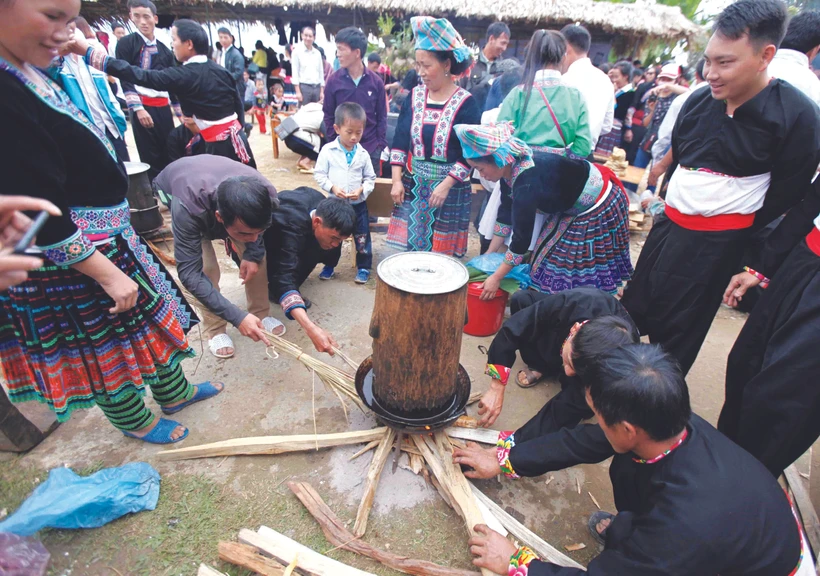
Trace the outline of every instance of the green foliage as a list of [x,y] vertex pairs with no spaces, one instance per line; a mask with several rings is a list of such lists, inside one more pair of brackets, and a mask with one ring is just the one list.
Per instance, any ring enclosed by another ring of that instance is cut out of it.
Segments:
[[[695,21],[696,16],[700,5],[700,0],[657,0],[658,3],[670,6],[679,6],[684,16],[691,20]],[[614,3],[635,3],[636,0],[597,0],[600,1],[606,1]],[[801,0],[792,0],[792,2],[799,1]],[[808,2],[812,0],[804,0]]]
[[400,77],[413,67],[414,61],[415,45],[412,31],[408,23],[402,23],[400,28],[396,30],[396,22],[392,16],[381,14],[377,20],[379,35],[385,46],[376,46],[373,51],[379,52],[384,64],[390,67],[394,76]]

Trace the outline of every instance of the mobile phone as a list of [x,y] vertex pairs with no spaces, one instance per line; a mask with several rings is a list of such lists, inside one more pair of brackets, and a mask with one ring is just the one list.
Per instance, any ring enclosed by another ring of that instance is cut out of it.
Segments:
[[33,242],[36,236],[42,228],[46,221],[49,217],[49,213],[45,211],[40,211],[33,221],[31,225],[20,240],[16,244],[12,253],[19,255],[24,254]]

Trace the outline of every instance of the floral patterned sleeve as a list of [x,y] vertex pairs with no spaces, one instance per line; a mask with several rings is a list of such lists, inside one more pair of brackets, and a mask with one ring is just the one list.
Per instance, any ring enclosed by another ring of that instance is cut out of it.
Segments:
[[539,558],[532,549],[526,546],[521,546],[511,557],[509,566],[507,576],[528,576],[530,563]]
[[516,479],[521,478],[515,471],[509,459],[510,451],[515,446],[514,431],[501,431],[497,441],[497,457],[501,470],[508,478]]

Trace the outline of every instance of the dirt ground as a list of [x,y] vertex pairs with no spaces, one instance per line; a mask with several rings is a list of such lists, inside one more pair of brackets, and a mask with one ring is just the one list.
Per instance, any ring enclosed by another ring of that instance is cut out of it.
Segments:
[[[165,463],[154,458],[161,448],[123,437],[96,409],[79,412],[28,455],[0,457],[0,507],[11,513],[51,467],[68,466],[85,473],[134,461],[149,461],[163,476],[159,508],[121,519],[102,528],[83,531],[46,531],[40,535],[53,556],[52,574],[79,575],[194,574],[200,560],[232,574],[245,574],[217,560],[217,541],[235,538],[239,529],[267,525],[321,552],[332,550],[313,521],[285,485],[286,480],[309,481],[342,519],[355,517],[370,456],[347,461],[359,446],[285,455],[210,459]],[[229,328],[237,348],[234,359],[216,360],[207,350],[207,343],[196,328],[189,336],[199,356],[184,363],[190,381],[223,381],[227,389],[214,399],[194,405],[177,416],[191,431],[181,447],[246,436],[310,433],[314,432],[312,380],[299,363],[283,355],[276,361],[266,356],[263,345],[251,342]],[[569,544],[584,543],[587,548],[567,554],[585,564],[598,553],[598,547],[586,531],[586,519],[596,508],[590,493],[605,510],[614,510],[606,463],[551,473],[554,478],[547,487],[544,478],[479,482],[479,487],[514,516],[559,549]],[[381,479],[365,541],[398,553],[463,568],[470,568],[464,525],[421,478],[402,468],[392,475],[388,465]],[[364,286],[355,285],[352,257],[347,246],[334,280],[320,283],[315,273],[301,289],[314,303],[310,317],[334,334],[343,351],[359,362],[371,353],[367,331],[375,293],[374,279]],[[725,358],[745,319],[744,315],[722,307],[688,379],[694,410],[714,424],[722,405]],[[270,137],[260,135],[256,127],[250,140],[261,172],[281,190],[313,184],[312,178],[295,171],[296,157],[282,145],[280,159],[273,160]],[[493,428],[501,430],[519,427],[559,389],[556,382],[524,390],[512,384],[507,388],[504,410]],[[315,383],[315,425],[320,433],[375,427],[376,419],[351,407],[349,425],[335,396]],[[490,346],[491,338],[463,337],[461,361],[473,380],[475,390],[484,390],[490,381],[483,374],[485,359],[478,345]],[[239,305],[245,304],[235,265],[220,250],[223,269],[222,292]],[[330,551],[329,556],[378,574],[395,574],[373,562],[344,552]],[[271,313],[287,323],[287,338],[307,350],[313,349],[307,336],[274,305]],[[374,234],[375,264],[393,252],[384,246],[384,234]],[[645,236],[633,234],[633,259],[637,256]],[[466,261],[478,253],[478,241],[474,235]],[[816,503],[820,490],[812,491]]]

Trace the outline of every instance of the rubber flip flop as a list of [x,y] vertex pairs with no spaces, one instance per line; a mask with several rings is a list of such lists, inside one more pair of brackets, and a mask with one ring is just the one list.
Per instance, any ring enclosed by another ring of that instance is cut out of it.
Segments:
[[169,444],[178,442],[184,439],[188,436],[189,432],[187,428],[182,436],[176,439],[172,439],[171,435],[176,428],[182,424],[175,421],[160,418],[159,422],[147,435],[140,437],[132,433],[126,431],[122,431],[125,436],[153,444]]
[[[539,378],[534,378],[534,373],[530,370],[520,370],[516,378],[516,383],[519,387],[524,388],[530,388],[541,382],[544,378],[543,373]],[[522,383],[519,377],[523,373],[527,381],[526,383]]]
[[606,519],[614,520],[615,515],[604,511],[596,511],[588,518],[588,529],[595,540],[601,545],[605,545],[607,531],[611,523],[605,528],[603,532],[599,533],[597,529],[597,524]]
[[162,407],[162,412],[167,415],[172,415],[197,402],[202,401],[217,395],[224,389],[224,384],[222,390],[218,389],[208,381],[198,384],[197,385],[197,393],[189,400],[171,408]]

